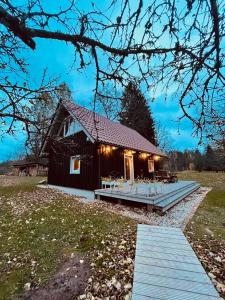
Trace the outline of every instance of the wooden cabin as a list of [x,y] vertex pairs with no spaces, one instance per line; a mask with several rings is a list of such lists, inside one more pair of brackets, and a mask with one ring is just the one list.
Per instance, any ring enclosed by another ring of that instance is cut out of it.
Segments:
[[107,118],[69,101],[62,101],[58,106],[42,148],[41,155],[49,158],[48,184],[50,184],[89,190],[94,190],[100,188],[102,179],[106,177],[118,178],[122,177],[127,180],[132,180],[146,177],[151,178],[157,169],[160,158],[166,155],[136,131],[123,125],[118,122],[109,120]]

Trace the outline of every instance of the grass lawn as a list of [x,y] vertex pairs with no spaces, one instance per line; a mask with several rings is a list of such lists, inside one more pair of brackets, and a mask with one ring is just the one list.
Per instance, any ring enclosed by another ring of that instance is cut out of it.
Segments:
[[185,179],[196,180],[203,186],[212,187],[212,190],[208,194],[197,210],[194,216],[190,221],[186,228],[185,233],[206,270],[220,293],[221,297],[225,298],[225,173],[205,172],[197,172],[187,171],[179,174],[179,179]]
[[212,187],[212,191],[208,193],[207,197],[202,203],[195,214],[190,224],[191,224],[196,236],[200,238],[211,232],[216,239],[225,239],[225,173],[207,172],[203,172],[186,171],[178,174],[180,179],[190,180],[194,180],[198,182],[203,186]]
[[[13,299],[23,294],[25,285],[29,283],[33,287],[42,286],[54,274],[64,260],[72,255],[77,254],[95,265],[95,274],[105,274],[106,279],[110,280],[115,276],[120,276],[128,283],[132,281],[132,270],[121,275],[117,268],[121,268],[120,261],[129,259],[131,270],[134,253],[136,226],[136,222],[124,217],[108,212],[97,205],[87,204],[78,201],[73,197],[68,196],[46,189],[41,189],[34,186],[41,178],[21,178],[4,185],[3,177],[0,177],[0,236],[1,240],[0,247],[0,300]],[[122,290],[121,295],[125,295],[125,291]],[[95,279],[98,281],[100,277]]]
[[[92,299],[92,295],[101,299],[129,299],[132,285],[133,263],[136,239],[136,221],[110,212],[99,204],[83,203],[74,197],[67,196],[52,190],[36,188],[36,183],[42,178],[30,178],[6,177],[0,176],[0,236],[1,240],[0,247],[0,300],[14,299],[23,296],[28,286],[32,292],[36,288],[41,289],[47,285],[54,274],[58,274],[61,266],[68,262],[74,256],[79,258],[78,262],[85,261],[89,271],[88,276],[85,280],[87,284],[85,295],[82,299]],[[225,298],[225,174],[205,172],[183,172],[178,175],[180,179],[196,180],[204,186],[214,187],[199,207],[196,213],[188,225],[185,232],[205,268],[212,278],[221,294]],[[71,272],[70,268],[66,267],[65,272]],[[92,294],[88,298],[86,293]],[[72,299],[77,297],[67,298],[62,299]]]

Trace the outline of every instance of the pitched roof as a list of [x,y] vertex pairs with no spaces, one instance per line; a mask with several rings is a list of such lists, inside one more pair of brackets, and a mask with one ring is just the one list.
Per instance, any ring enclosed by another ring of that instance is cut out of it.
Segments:
[[46,166],[48,165],[47,161],[41,160],[36,161],[22,160],[16,160],[18,161],[14,161],[12,165],[16,167],[24,166],[37,165],[35,164]]
[[98,141],[104,143],[122,147],[138,151],[150,153],[155,154],[161,156],[165,156],[167,155],[150,142],[136,131],[117,122],[109,120],[105,117],[69,101],[63,101],[62,103],[69,113],[79,121],[82,126],[92,138],[94,141]]

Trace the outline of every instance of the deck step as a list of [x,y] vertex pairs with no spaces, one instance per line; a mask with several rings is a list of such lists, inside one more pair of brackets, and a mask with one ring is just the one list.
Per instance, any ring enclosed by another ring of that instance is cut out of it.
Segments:
[[180,188],[170,192],[166,194],[158,195],[154,200],[153,198],[154,202],[153,200],[154,205],[156,205],[162,201],[168,198],[168,197],[172,197],[172,196],[177,194],[178,193],[183,191],[196,185],[196,182],[193,181],[191,182],[187,185],[180,187]]
[[199,188],[201,186],[198,184],[196,184],[192,186],[177,193],[171,197],[169,197],[158,203],[157,206],[158,207],[163,209],[164,212],[179,202],[187,196]]
[[200,186],[200,185],[196,183],[192,185],[183,190],[178,192],[172,196],[170,196],[164,199],[157,203],[156,208],[159,209],[164,212],[166,211],[182,200],[190,194],[199,188]]
[[194,185],[187,187],[173,194],[172,196],[168,195],[168,197],[164,197],[166,198],[161,200],[157,203],[157,207],[158,206],[164,207],[167,203],[173,202],[171,201],[175,200],[181,196],[183,196],[190,191],[191,191],[196,188],[197,184],[194,184]]

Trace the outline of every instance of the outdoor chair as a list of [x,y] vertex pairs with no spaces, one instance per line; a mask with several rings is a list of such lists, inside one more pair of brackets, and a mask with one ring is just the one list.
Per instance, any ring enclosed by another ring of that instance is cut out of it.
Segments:
[[155,179],[159,181],[162,181],[170,183],[174,183],[178,181],[178,179],[176,173],[173,173],[169,171],[164,170],[160,170],[155,172]]

